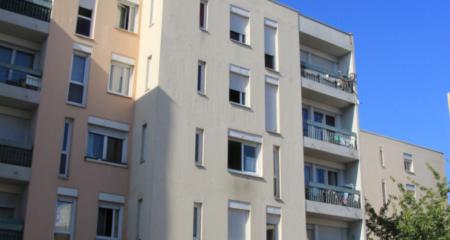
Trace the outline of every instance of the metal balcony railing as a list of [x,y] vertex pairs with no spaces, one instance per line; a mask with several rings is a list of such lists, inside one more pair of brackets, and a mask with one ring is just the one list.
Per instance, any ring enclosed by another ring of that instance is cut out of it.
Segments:
[[0,83],[5,83],[7,84],[38,91],[41,87],[41,76],[42,76],[41,72],[29,69],[21,66],[10,64],[0,62]]
[[0,219],[0,239],[3,240],[22,240],[23,223],[21,221],[17,220],[4,219]]
[[32,150],[33,149],[24,147],[14,146],[11,144],[6,144],[2,142],[0,142],[0,163],[2,163],[20,166],[27,167],[31,167],[32,157]]
[[318,123],[314,123],[307,121],[303,123],[303,133],[305,137],[307,137],[322,141],[327,142],[338,145],[347,147],[353,149],[357,149],[356,138],[356,134],[348,132],[335,128]]
[[305,198],[308,200],[320,202],[330,204],[343,206],[361,209],[361,196],[359,191],[353,189],[342,187],[333,186],[317,183],[309,182],[305,187]]
[[306,78],[311,80],[328,86],[334,88],[350,93],[354,93],[354,81],[349,81],[349,78],[346,76],[335,76],[332,74],[323,72],[313,66],[302,63],[301,69],[301,73],[302,77]]
[[0,0],[0,9],[3,9],[8,11],[13,12],[33,18],[37,19],[42,21],[49,22],[50,20],[51,9],[47,7],[36,4],[28,1],[22,0]]

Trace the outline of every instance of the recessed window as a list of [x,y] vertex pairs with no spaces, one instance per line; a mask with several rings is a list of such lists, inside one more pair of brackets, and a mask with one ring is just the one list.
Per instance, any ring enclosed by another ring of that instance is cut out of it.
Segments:
[[280,199],[281,197],[281,192],[280,165],[280,150],[278,146],[274,146],[273,149],[273,153],[274,177],[273,181],[274,187],[274,195],[276,199]]
[[276,57],[277,57],[277,22],[267,19],[265,19],[265,26],[264,30],[265,38],[265,67],[275,70],[277,67]]
[[125,158],[126,146],[126,133],[124,132],[118,131],[111,129],[95,126],[89,126],[88,139],[87,158],[100,161],[118,164],[126,164]]
[[199,13],[199,25],[200,29],[205,30],[207,29],[208,10],[208,4],[207,0],[200,0]]
[[272,83],[274,82],[268,82],[266,79],[265,90],[265,114],[266,126],[266,130],[270,132],[279,132],[278,109],[278,85],[274,84]]
[[229,93],[229,102],[245,106],[249,106],[249,76],[247,75],[242,74],[239,72],[230,71]]
[[145,89],[146,91],[150,89],[151,77],[152,70],[151,67],[152,60],[152,56],[149,56],[147,59],[147,69],[145,81]]
[[69,160],[71,144],[73,124],[73,121],[70,119],[65,119],[64,125],[63,136],[61,152],[60,156],[59,175],[64,177],[68,177],[69,165]]
[[410,193],[415,197],[416,195],[416,186],[413,184],[406,184],[405,187],[406,191]]
[[[318,183],[333,186],[338,186],[339,182],[339,175],[338,170],[330,169],[325,167],[319,166],[315,166],[315,170],[314,181]],[[309,176],[311,181],[313,179],[312,176]],[[308,165],[305,165],[305,173],[306,171],[306,166]]]
[[58,197],[57,201],[56,210],[55,224],[54,231],[54,239],[69,240],[73,238],[75,218],[76,201],[74,199],[66,197]]
[[233,6],[231,6],[230,21],[230,39],[237,42],[244,44],[249,45],[250,41],[249,40],[249,19],[250,13],[247,11],[237,7]]
[[[228,210],[228,240],[250,240],[250,214],[249,207],[246,203],[245,205],[246,209],[235,208],[235,207],[230,206]],[[230,205],[232,204],[231,202]]]
[[[35,57],[34,53],[24,51],[12,48],[0,46],[0,63],[4,63],[5,65],[0,66],[0,83],[3,82],[10,85],[16,85],[14,86],[24,87],[36,90],[40,88],[40,81],[38,77],[29,72],[33,72],[34,67],[35,63]],[[23,70],[29,70],[27,71],[21,71]]]
[[205,94],[205,90],[206,74],[206,62],[202,61],[200,61],[198,62],[197,73],[197,92],[203,94]]
[[336,59],[332,59],[332,57],[327,57],[326,58],[324,54],[320,54],[322,55],[312,53],[303,49],[302,49],[300,54],[301,56],[301,62],[302,66],[306,67],[318,72],[326,74],[330,74],[336,77],[340,77],[338,62]]
[[379,153],[380,163],[382,167],[385,167],[385,161],[384,154],[384,150],[382,146],[380,146],[379,149]]
[[110,79],[109,83],[108,90],[115,93],[126,96],[130,96],[131,94],[131,87],[130,87],[133,70],[133,66],[126,64],[118,62],[113,61],[111,64],[111,68]]
[[132,32],[135,32],[136,19],[137,15],[137,5],[127,1],[119,1],[118,6],[117,4],[118,18],[118,22],[117,24],[118,28]]
[[412,154],[406,153],[403,154],[404,162],[404,168],[406,172],[410,173],[414,173],[414,169],[413,162]]
[[202,129],[196,129],[195,138],[195,163],[198,165],[203,165],[203,145],[204,138],[203,134],[204,130]]
[[142,236],[141,232],[142,226],[141,226],[143,222],[142,219],[143,214],[142,211],[143,199],[139,199],[137,205],[137,215],[136,232],[136,240],[142,240]]
[[193,240],[201,240],[202,230],[202,203],[194,203],[193,218]]
[[258,174],[258,166],[259,144],[250,142],[242,141],[235,139],[228,139],[228,169],[245,173]]
[[150,1],[150,15],[149,22],[149,26],[152,26],[154,23],[154,0],[150,0],[149,3]]
[[88,77],[89,65],[89,55],[78,52],[73,53],[72,66],[71,78],[69,83],[68,102],[72,103],[76,105],[85,105],[85,98],[86,94]]
[[383,204],[387,204],[387,192],[386,185],[386,181],[384,178],[382,181],[382,196]]
[[95,4],[95,0],[80,0],[80,4],[78,10],[77,22],[76,29],[76,33],[84,36],[91,37],[92,31],[93,15]]
[[147,153],[146,148],[147,150],[147,124],[143,124],[141,130],[141,141],[140,158],[140,163],[144,163],[146,161]]
[[101,203],[98,209],[97,226],[97,234],[96,239],[114,240],[121,239],[121,234],[122,228],[121,230],[122,218],[122,206],[114,204],[106,203]]
[[266,240],[280,240],[280,231],[279,229],[280,217],[279,215],[267,213],[266,220]]

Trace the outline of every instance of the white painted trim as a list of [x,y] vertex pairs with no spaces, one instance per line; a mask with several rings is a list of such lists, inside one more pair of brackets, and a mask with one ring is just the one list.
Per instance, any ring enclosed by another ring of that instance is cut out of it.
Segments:
[[129,125],[124,123],[121,123],[109,120],[99,118],[91,116],[89,116],[88,119],[88,123],[90,124],[104,127],[118,130],[128,132],[130,129]]
[[231,5],[231,12],[235,14],[239,15],[243,17],[249,18],[250,17],[250,13],[249,11],[233,5]]
[[230,71],[234,73],[242,75],[248,77],[250,76],[250,70],[245,68],[234,65],[230,65]]
[[279,84],[279,79],[269,76],[265,76],[265,79],[266,83],[267,83],[278,86]]
[[278,23],[276,21],[269,19],[265,18],[264,20],[264,24],[267,26],[274,28],[278,28]]
[[123,204],[125,203],[125,196],[121,195],[112,194],[106,193],[99,193],[99,195],[98,199],[101,201],[116,203]]
[[228,133],[229,137],[231,137],[247,141],[258,143],[262,143],[262,137],[257,135],[252,134],[243,132],[237,130],[229,129]]
[[137,0],[122,0],[122,1],[131,3],[137,5],[139,5],[139,1]]
[[229,208],[241,210],[250,211],[251,209],[251,205],[248,203],[241,202],[237,201],[229,200]]
[[270,214],[277,215],[281,215],[281,208],[268,206],[267,209],[267,213]]
[[91,46],[83,45],[85,44],[76,43],[76,41],[73,45],[73,49],[77,51],[84,52],[82,53],[92,54],[93,52],[93,48]]
[[74,197],[78,197],[78,189],[63,187],[58,187],[57,192],[58,195],[63,196]]
[[134,66],[135,64],[135,60],[131,58],[120,55],[113,53],[112,56],[112,60],[115,61],[129,65],[130,65]]

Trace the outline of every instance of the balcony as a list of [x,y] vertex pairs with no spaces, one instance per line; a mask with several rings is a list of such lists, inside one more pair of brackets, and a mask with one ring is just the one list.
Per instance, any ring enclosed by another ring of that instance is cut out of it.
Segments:
[[0,101],[5,105],[27,109],[33,109],[39,104],[40,100],[41,79],[42,73],[31,69],[16,65],[0,62]]
[[302,63],[301,69],[301,73],[302,77],[306,78],[313,81],[320,83],[329,87],[333,88],[349,93],[354,93],[354,83],[349,76],[335,76],[332,74],[323,72],[317,68],[313,66]]
[[5,240],[22,240],[23,224],[22,222],[18,220],[6,219],[0,219],[0,239]]
[[315,214],[340,218],[344,220],[357,220],[362,219],[361,200],[360,192],[356,190],[348,188],[340,187],[311,182],[305,186],[306,211],[311,214]]
[[312,155],[326,159],[332,159],[343,162],[349,162],[358,159],[357,144],[357,139],[356,134],[322,124],[318,123],[313,123],[309,121],[303,122],[304,147],[306,148],[305,152]]
[[23,0],[0,0],[0,9],[2,9],[22,15],[26,16],[43,21],[47,22],[51,21],[50,20],[51,9],[31,2]]
[[31,146],[21,146],[3,141],[0,141],[0,178],[7,179],[24,182],[28,182],[30,180],[31,176],[32,150]]

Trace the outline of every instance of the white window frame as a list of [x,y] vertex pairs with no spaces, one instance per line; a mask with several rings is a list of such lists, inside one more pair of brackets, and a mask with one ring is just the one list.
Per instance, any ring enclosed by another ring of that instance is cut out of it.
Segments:
[[232,90],[231,89],[231,75],[237,75],[241,77],[246,78],[247,83],[244,92],[238,91],[240,94],[240,99],[239,103],[235,102],[229,100],[231,104],[234,104],[240,106],[251,108],[251,93],[250,88],[251,90],[251,85],[250,70],[248,69],[233,65],[230,65],[229,78],[229,87],[228,91]]
[[138,23],[137,18],[138,20],[138,15],[139,5],[133,1],[122,0],[118,0],[117,4],[117,8],[123,6],[128,7],[128,27],[127,25],[125,29],[120,26],[120,20],[121,16],[119,11],[119,13],[117,25],[116,27],[122,30],[128,31],[131,32],[136,33],[138,28]]
[[[197,81],[196,88],[198,93],[202,95],[206,95],[206,72],[207,68],[206,63],[205,61],[200,60],[198,61],[197,72]],[[200,84],[200,88],[199,90],[199,86]]]
[[[81,15],[79,15],[79,8],[81,7],[80,3],[78,6],[77,11],[77,19],[75,27],[75,34],[79,36],[90,38],[92,39],[94,35],[94,31],[96,12],[97,4],[97,0],[92,0],[93,4],[93,7],[89,10],[91,10],[91,18],[86,17]],[[90,29],[89,33],[90,33],[88,36],[80,33],[77,33],[76,31],[78,20],[78,18],[80,18],[91,21],[90,22],[90,24],[89,29]],[[83,7],[83,8],[88,9],[90,8]]]
[[[403,153],[404,167],[405,171],[408,173],[409,173],[413,174],[414,172],[414,167],[413,158],[412,154],[407,153]],[[409,165],[409,169],[406,164],[408,163]]]
[[[274,43],[274,47],[273,45],[274,51],[273,60],[274,60],[273,64],[273,68],[269,68],[269,69],[277,71],[278,69],[278,24],[276,21],[269,19],[265,18],[264,21],[264,31],[267,31],[266,30],[266,28],[271,28],[275,33],[273,41]],[[265,54],[271,55],[267,53],[266,44],[265,42]],[[266,34],[266,32],[265,32],[265,36]]]
[[[199,22],[199,26],[200,30],[207,31],[208,27],[208,0],[200,0],[200,5],[202,4],[204,5],[203,12],[204,10],[203,17],[203,22],[204,26],[201,26],[200,22]],[[200,11],[199,14],[199,21],[200,21],[201,12]],[[201,9],[199,5],[199,11]]]
[[[194,213],[193,220],[196,227],[194,230],[193,235],[193,240],[200,240],[202,239],[202,235],[203,215],[203,204],[200,202],[195,202],[194,205]],[[194,217],[197,216],[196,218]],[[194,221],[197,220],[196,222]]]
[[[55,212],[54,231],[53,235],[58,234],[70,235],[70,240],[74,239],[75,222],[76,216],[76,210],[77,204],[76,198],[64,196],[58,196],[57,198]],[[72,205],[70,217],[70,229],[68,232],[62,231],[56,228],[56,216],[57,212],[58,202],[60,202],[71,203]]]
[[[122,204],[118,204],[106,202],[100,202],[97,209],[97,215],[100,208],[110,209],[113,210],[113,215],[112,220],[113,220],[112,224],[112,228],[111,232],[112,236],[98,236],[96,231],[96,240],[120,240],[122,239],[122,235],[123,215],[123,206]],[[116,234],[115,233],[114,228],[115,222],[115,218],[116,210],[119,210],[119,215],[118,220],[119,218],[117,238],[113,236]],[[99,216],[97,216],[97,226],[98,224],[98,220]]]
[[[29,68],[30,71],[34,71],[34,69],[36,69],[38,63],[37,59],[37,55],[38,55],[36,52],[28,50],[24,48],[19,47],[14,45],[1,43],[0,46],[0,47],[10,49],[11,51],[11,57],[9,63],[10,64],[14,66],[18,66],[14,64],[16,56],[18,51],[21,52],[32,55],[33,59],[33,63],[31,68]],[[8,80],[11,80],[12,76],[12,70],[15,70],[8,67],[6,67],[8,70]]]
[[[239,170],[228,168],[228,171],[232,172],[261,177],[261,167],[260,165],[262,164],[260,159],[261,157],[261,144],[253,142],[251,142],[236,138],[229,138],[228,141],[232,141],[239,142],[241,145],[241,150],[240,148],[241,154],[241,170]],[[255,148],[255,152],[256,154],[255,159],[255,163],[256,167],[255,168],[255,172],[247,171],[244,168],[245,157],[244,155],[245,151],[245,147],[251,147]]]
[[[65,164],[65,169],[63,175],[59,170],[61,169],[58,169],[58,174],[60,177],[67,178],[69,174],[70,153],[72,140],[73,128],[73,120],[68,118],[66,118],[64,122],[63,135],[61,150],[61,155],[64,154],[65,156],[65,160],[64,158]],[[67,135],[65,135],[65,131],[67,125]],[[66,146],[64,146],[64,142],[66,142]],[[60,159],[60,163],[61,165],[61,161]],[[66,137],[67,139],[64,138]]]
[[[102,126],[96,126],[89,123],[88,130],[87,139],[86,158],[93,161],[116,165],[127,165],[126,156],[127,156],[128,132],[123,132],[119,130],[114,129],[110,129],[106,127]],[[110,137],[122,140],[122,154],[120,163],[111,162],[106,160],[107,152],[107,145],[108,137]],[[102,159],[97,159],[91,158],[88,154],[89,148],[89,133],[97,134],[103,136],[103,140]]]
[[[108,92],[113,94],[127,97],[131,97],[133,88],[134,70],[134,65],[132,65],[128,63],[121,62],[113,59],[111,62],[110,70],[110,74],[108,84]],[[121,77],[123,77],[124,73],[124,71],[128,70],[129,71],[128,82],[128,91],[127,93],[119,92],[114,91],[112,88],[113,68],[114,67],[122,68],[121,69]]]
[[[74,50],[73,54],[72,55],[71,66],[69,76],[69,84],[67,92],[67,97],[66,102],[69,104],[77,106],[82,107],[86,106],[87,91],[89,79],[90,59],[90,53]],[[82,57],[86,59],[84,72],[83,79],[84,79],[83,83],[80,83],[74,80],[72,80],[72,76],[73,66],[74,62],[73,59],[75,55]],[[80,103],[74,102],[69,100],[70,86],[72,84],[84,87],[83,88],[83,92],[82,103]]]
[[337,186],[340,186],[342,182],[341,170],[330,167],[325,166],[321,165],[314,164],[307,162],[306,161],[304,165],[310,166],[312,172],[310,173],[312,178],[311,182],[320,183],[318,182],[317,169],[320,169],[324,170],[324,184],[328,186],[333,186],[329,184],[328,172],[333,172],[337,173]]
[[[195,164],[199,166],[203,166],[204,164],[204,129],[198,128],[197,127],[195,134]],[[197,142],[197,138],[198,140],[198,145]]]
[[[245,33],[235,32],[239,34],[239,40],[232,39],[230,35],[230,41],[249,46],[251,45],[250,33],[251,27],[250,17],[250,13],[249,11],[233,5],[231,5],[230,8],[230,28],[229,30],[231,34],[232,29],[231,24],[231,20],[233,15],[236,17],[243,18],[246,22],[247,20],[247,25],[245,31]],[[245,38],[244,40],[244,36],[245,34]]]

